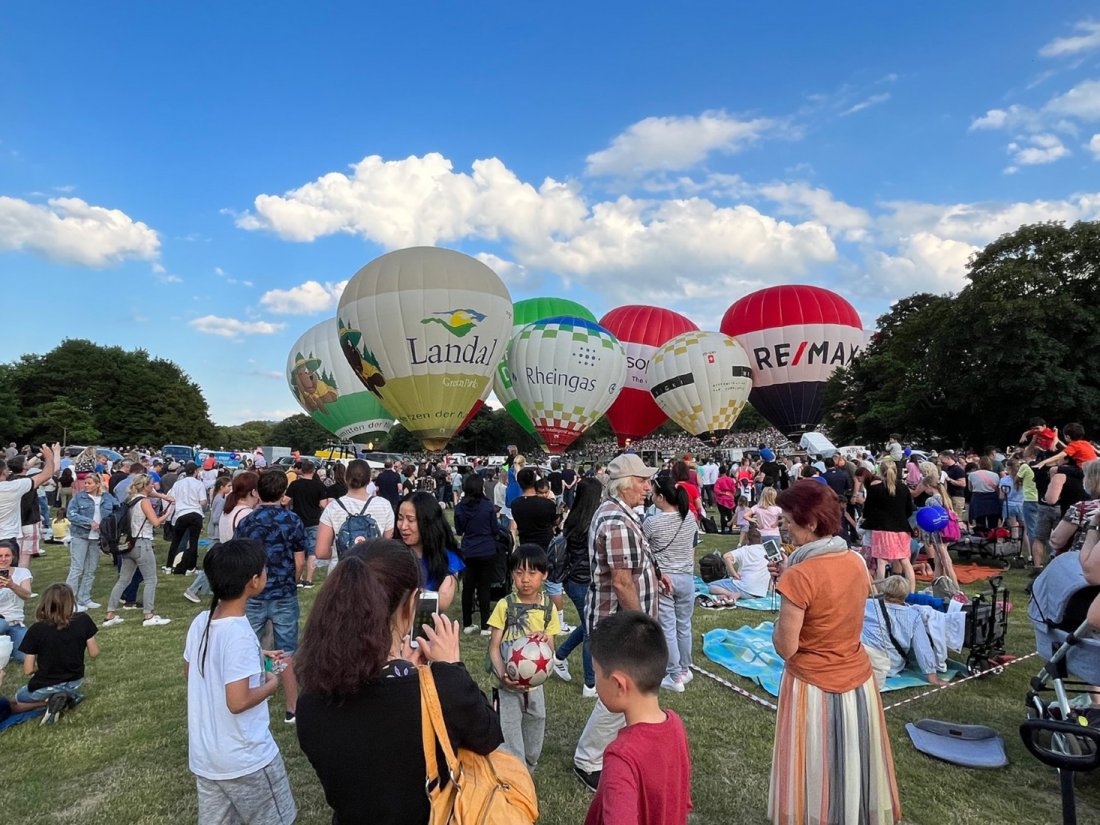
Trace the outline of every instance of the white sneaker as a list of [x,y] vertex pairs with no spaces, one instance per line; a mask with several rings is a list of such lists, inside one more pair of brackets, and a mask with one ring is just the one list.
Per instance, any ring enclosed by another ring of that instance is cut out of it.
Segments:
[[476,625],[469,625],[462,630],[465,635],[472,635],[476,633],[480,632],[480,626]]
[[566,635],[571,634],[575,630],[574,626],[568,624],[562,623],[559,630],[558,635]]
[[171,574],[172,570],[172,568],[167,566],[163,566],[161,569],[162,572],[166,574]]
[[201,603],[201,599],[196,595],[188,589],[183,592],[183,597],[189,601],[197,604]]
[[667,675],[661,682],[660,687],[678,693],[683,693],[685,689],[681,679]]
[[101,604],[91,600],[87,601],[84,606],[88,609],[98,609],[102,607]]
[[571,675],[567,660],[561,659],[556,656],[553,659],[553,673],[564,681],[568,682],[571,681]]
[[688,684],[693,680],[694,676],[692,671],[688,670],[683,670],[681,673],[681,680],[682,684],[686,686]]
[[597,691],[595,686],[590,687],[586,685],[582,690],[582,698],[597,698]]
[[489,629],[483,629],[479,632],[481,636],[486,637],[491,636],[492,631]]
[[87,605],[78,604],[75,609],[75,612],[79,613],[83,613],[87,611],[88,607]]
[[167,625],[171,620],[166,618],[162,618],[158,614],[146,619],[141,623],[146,627]]
[[105,627],[117,626],[125,621],[123,617],[117,615],[112,618],[108,619],[102,623],[102,626]]

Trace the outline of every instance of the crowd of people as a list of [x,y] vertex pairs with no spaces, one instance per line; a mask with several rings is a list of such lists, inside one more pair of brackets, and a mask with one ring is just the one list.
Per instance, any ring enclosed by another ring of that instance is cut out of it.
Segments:
[[[429,666],[451,744],[478,754],[501,754],[534,772],[541,757],[547,713],[542,685],[509,668],[527,643],[549,647],[545,672],[571,683],[570,657],[581,648],[581,697],[595,701],[574,749],[573,772],[593,796],[586,823],[685,822],[691,807],[691,764],[684,725],[660,700],[660,691],[684,692],[691,681],[696,546],[703,531],[739,535],[709,590],[727,603],[775,591],[781,599],[772,642],[783,661],[768,807],[773,823],[805,823],[829,809],[829,821],[898,822],[902,813],[878,690],[912,658],[933,684],[941,680],[919,614],[908,602],[919,570],[955,582],[944,531],[925,532],[913,520],[918,509],[938,506],[951,513],[957,530],[1017,530],[1038,574],[1049,554],[1078,550],[1087,576],[1100,583],[1100,556],[1092,560],[1100,518],[1100,460],[1079,424],[1057,432],[1036,421],[1015,450],[924,455],[893,437],[878,456],[778,457],[768,446],[730,466],[703,451],[649,467],[633,450],[584,469],[566,459],[540,468],[513,449],[500,468],[389,462],[377,473],[362,459],[321,466],[307,457],[283,468],[217,468],[136,455],[109,466],[96,454],[62,458],[56,444],[13,455],[0,472],[0,662],[5,643],[29,679],[5,705],[14,714],[42,709],[51,722],[83,700],[84,657],[98,655],[97,632],[123,623],[125,606],[141,607],[144,628],[167,624],[154,610],[159,575],[191,578],[182,597],[211,605],[192,621],[185,646],[189,765],[196,778],[200,821],[293,822],[298,812],[286,770],[269,728],[268,700],[281,693],[284,714],[320,781],[336,822],[428,822],[431,804],[422,789],[431,770],[420,732],[423,666]],[[45,587],[31,623],[24,605],[35,596],[31,570],[51,508],[68,515],[69,579]],[[92,621],[92,592],[107,526],[121,514],[126,523],[115,555],[116,578],[101,626]],[[460,662],[462,635],[487,635],[491,697],[486,696]],[[302,629],[299,593],[320,583],[320,591]],[[158,566],[152,545],[156,530],[167,530],[167,558]],[[566,597],[581,616],[576,628],[565,623]],[[203,525],[212,545],[198,562]],[[445,616],[457,599],[462,621]]]

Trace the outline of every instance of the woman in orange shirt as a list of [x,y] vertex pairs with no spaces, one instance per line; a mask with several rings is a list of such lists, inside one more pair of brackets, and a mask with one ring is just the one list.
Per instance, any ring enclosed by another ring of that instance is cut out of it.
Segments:
[[833,534],[839,531],[840,509],[836,495],[828,486],[802,479],[777,496],[792,541],[799,547],[786,561],[775,565],[782,602],[773,633],[773,646],[786,663],[780,689],[769,798],[769,814],[774,824],[834,823],[838,825],[892,825],[900,819],[900,805],[887,729],[870,661],[860,642],[865,601],[870,592],[870,579],[863,559]]

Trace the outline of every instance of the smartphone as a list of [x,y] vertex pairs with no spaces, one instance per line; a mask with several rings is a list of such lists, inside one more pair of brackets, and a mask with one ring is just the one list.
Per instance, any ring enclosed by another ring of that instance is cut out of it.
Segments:
[[778,542],[774,539],[769,539],[764,542],[763,546],[765,550],[766,559],[770,562],[779,562],[782,558],[782,549]]
[[427,591],[422,591],[419,595],[412,633],[414,647],[418,638],[424,637],[423,624],[434,626],[432,616],[439,610],[439,592]]
[[5,578],[5,579],[10,577],[10,569],[2,569],[0,572],[0,578]]

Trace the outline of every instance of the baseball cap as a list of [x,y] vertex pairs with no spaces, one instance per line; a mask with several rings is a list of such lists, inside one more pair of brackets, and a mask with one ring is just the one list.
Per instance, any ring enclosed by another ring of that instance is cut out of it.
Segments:
[[656,468],[647,466],[636,454],[621,454],[612,460],[608,465],[607,470],[609,479],[620,479],[628,477],[635,477],[650,478],[656,474]]

